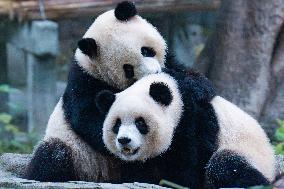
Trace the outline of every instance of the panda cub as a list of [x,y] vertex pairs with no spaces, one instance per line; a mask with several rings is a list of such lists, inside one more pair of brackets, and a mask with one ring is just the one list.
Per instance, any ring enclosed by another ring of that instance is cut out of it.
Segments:
[[265,133],[257,121],[233,104],[221,97],[216,95],[215,91],[210,82],[203,76],[193,72],[187,73],[166,70],[165,73],[154,74],[146,76],[122,92],[115,94],[109,91],[104,91],[98,94],[96,102],[101,112],[107,114],[103,127],[103,141],[108,150],[122,162],[119,171],[121,175],[119,182],[129,182],[136,181],[140,182],[157,183],[163,178],[179,184],[193,188],[249,187],[247,186],[267,184],[274,179],[275,167],[275,162],[273,150]]
[[34,180],[60,182],[74,180],[78,180],[102,182],[106,182],[116,178],[115,173],[108,170],[114,167],[112,158],[106,155],[107,151],[102,142],[102,128],[105,116],[100,113],[95,105],[95,97],[102,90],[109,90],[113,92],[117,92],[124,89],[142,77],[149,74],[160,72],[164,66],[164,62],[166,51],[166,44],[163,38],[157,30],[149,23],[137,14],[137,10],[132,2],[120,2],[115,9],[104,13],[97,18],[79,42],[75,54],[75,60],[72,62],[67,85],[63,96],[59,101],[50,117],[44,138],[35,149],[33,155],[32,159],[27,168],[25,178]]

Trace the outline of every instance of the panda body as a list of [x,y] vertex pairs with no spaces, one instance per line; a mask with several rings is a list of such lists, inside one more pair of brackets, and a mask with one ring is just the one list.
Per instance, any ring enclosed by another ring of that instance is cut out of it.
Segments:
[[[100,110],[108,110],[103,129],[103,141],[109,151],[123,162],[120,172],[128,176],[122,177],[122,182],[132,181],[158,183],[160,179],[166,179],[179,184],[193,188],[247,187],[253,185],[267,184],[274,179],[275,169],[275,162],[273,150],[263,130],[257,121],[236,106],[216,94],[210,82],[204,77],[195,73],[184,73],[167,70],[166,73],[155,74],[144,77],[127,89],[110,98],[106,96],[114,95],[106,92],[99,95],[98,100],[105,105],[98,104]],[[143,123],[140,122],[143,117]]]
[[101,114],[95,104],[95,98],[98,93],[103,90],[108,90],[114,92],[118,92],[132,84],[145,75],[160,72],[162,67],[164,67],[164,60],[166,52],[166,44],[164,40],[157,30],[148,22],[136,14],[136,9],[133,3],[127,2],[122,2],[117,5],[116,10],[111,10],[99,16],[90,27],[78,44],[70,70],[68,78],[67,86],[63,95],[50,117],[47,127],[45,137],[34,150],[33,157],[28,166],[24,177],[28,179],[43,181],[62,182],[72,180],[78,180],[102,182],[106,182],[116,178],[115,171],[109,172],[117,165],[113,165],[113,160],[104,146],[102,139],[102,126],[106,115]]
[[217,115],[219,126],[220,124],[220,129],[218,137],[218,151],[221,151],[225,149],[229,149],[240,154],[245,157],[248,162],[259,170],[268,180],[273,181],[275,172],[274,167],[274,152],[264,131],[256,120],[254,119],[235,105],[230,102],[219,96],[217,96],[212,99],[211,103]]

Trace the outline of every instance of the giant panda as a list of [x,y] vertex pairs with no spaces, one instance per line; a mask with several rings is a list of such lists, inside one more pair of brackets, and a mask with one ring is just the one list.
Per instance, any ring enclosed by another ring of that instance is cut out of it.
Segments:
[[122,92],[115,94],[109,91],[101,91],[96,98],[96,103],[101,113],[107,115],[103,127],[103,143],[112,155],[117,158],[117,164],[121,164],[116,172],[120,172],[119,182],[130,182],[134,181],[152,183],[158,183],[162,178],[193,189],[208,188],[246,187],[254,185],[268,184],[274,179],[275,169],[274,152],[264,131],[256,120],[230,102],[217,95],[209,80],[196,72],[176,72],[172,70],[166,70],[162,73],[154,74],[144,77]]
[[26,169],[24,177],[31,180],[60,182],[61,181],[78,180],[102,182],[107,182],[115,178],[115,172],[110,172],[109,167],[115,166],[112,159],[105,155],[107,150],[103,146],[101,130],[105,116],[100,114],[95,104],[95,98],[97,93],[106,89],[113,92],[117,92],[127,87],[142,77],[149,74],[160,72],[164,65],[166,50],[166,45],[165,41],[158,31],[149,23],[144,19],[138,15],[134,4],[130,2],[120,2],[114,10],[108,11],[97,17],[78,44],[69,74],[67,86],[65,91],[62,97],[59,101],[50,117],[44,138],[37,146],[34,151],[32,159]]

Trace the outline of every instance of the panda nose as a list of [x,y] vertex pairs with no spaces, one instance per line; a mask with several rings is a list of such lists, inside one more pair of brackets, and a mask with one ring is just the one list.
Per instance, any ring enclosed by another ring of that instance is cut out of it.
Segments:
[[123,138],[119,138],[118,141],[120,144],[125,145],[131,142],[131,139],[126,137],[121,137]]

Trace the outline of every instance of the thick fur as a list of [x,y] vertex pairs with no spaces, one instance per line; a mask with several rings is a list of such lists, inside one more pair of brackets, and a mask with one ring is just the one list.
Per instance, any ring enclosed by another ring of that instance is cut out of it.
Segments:
[[[69,180],[77,180],[74,167],[72,156],[72,149],[63,142],[56,138],[50,138],[46,141],[43,141],[39,146],[39,147],[35,153],[30,165],[29,166],[26,171],[27,173],[27,178],[31,178],[42,181],[47,180],[52,180],[55,182],[63,182]],[[38,170],[36,172],[33,170]]]
[[[272,147],[269,143],[268,139],[260,125],[253,118],[231,103],[216,94],[211,84],[206,78],[199,74],[192,71],[188,72],[168,70],[164,69],[165,73],[146,76],[124,91],[116,95],[116,99],[110,109],[104,123],[103,138],[107,148],[115,155],[122,159],[127,160],[122,166],[121,170],[131,170],[132,176],[126,180],[122,178],[121,182],[132,181],[149,181],[157,183],[159,179],[164,178],[188,187],[193,188],[246,187],[253,185],[266,184],[273,180],[275,171],[275,161]],[[120,155],[123,153],[114,142],[116,139],[116,135],[112,133],[110,129],[117,118],[126,119],[124,122],[129,123],[133,122],[133,117],[141,117],[148,119],[150,133],[158,133],[154,139],[146,135],[145,137],[147,148],[140,144],[140,153],[133,155],[136,158],[126,158]],[[160,104],[159,96],[163,96],[165,90],[156,91],[152,102],[150,99],[149,88],[157,83],[164,84],[170,89],[173,101],[168,104]],[[172,138],[166,133],[159,130],[161,128],[166,131],[171,128],[175,129]],[[135,177],[136,172],[139,177]],[[159,108],[155,102],[158,102]],[[162,144],[157,141],[163,141]],[[177,99],[181,98],[182,102]],[[182,110],[178,109],[182,106]]]
[[[115,155],[119,154],[118,150],[114,142],[117,136],[111,129],[118,118],[121,118],[122,126],[127,126],[125,135],[131,134],[129,132],[135,133],[135,129],[139,133],[135,128],[135,119],[142,117],[148,124],[151,132],[142,137],[138,136],[139,137],[137,142],[134,141],[132,148],[139,147],[139,143],[143,140],[145,145],[141,146],[137,158],[133,159],[143,161],[158,155],[167,150],[171,143],[173,137],[173,133],[177,125],[182,114],[183,105],[180,94],[177,92],[178,84],[166,74],[162,73],[157,75],[150,75],[141,79],[141,82],[136,82],[133,87],[127,89],[116,95],[116,99],[105,120],[103,128],[103,139],[105,144]],[[160,93],[166,93],[160,96],[170,96],[170,102],[168,98],[165,99],[158,97],[158,91],[153,92],[153,90],[157,85],[161,88]],[[175,90],[167,91],[168,87],[163,85],[165,82],[170,88]],[[123,153],[118,156],[124,158]],[[150,143],[152,144],[150,146],[146,145]],[[150,91],[154,98],[149,93]],[[161,75],[161,77],[156,77]]]
[[[129,86],[142,77],[149,74],[159,72],[164,65],[164,60],[166,52],[166,44],[164,40],[157,30],[145,20],[136,14],[134,5],[128,2],[120,4],[116,9],[116,16],[113,9],[99,16],[91,26],[79,42],[75,54],[75,59],[72,63],[68,79],[68,84],[63,96],[58,103],[48,122],[45,138],[34,151],[34,156],[27,170],[26,178],[44,181],[57,181],[56,174],[61,174],[60,180],[65,181],[77,179],[80,180],[102,182],[119,181],[118,175],[119,171],[114,171],[119,164],[113,164],[113,159],[104,146],[102,139],[102,128],[105,115],[100,112],[95,103],[95,98],[98,93],[103,90],[108,90],[113,92],[117,92]],[[144,57],[141,52],[142,47],[149,47],[155,51],[155,57]],[[68,158],[64,158],[54,159],[57,152],[59,157],[61,152],[55,147],[62,146],[63,153],[68,149]],[[74,168],[74,172],[67,173],[61,165],[67,165]],[[51,161],[45,164],[40,162],[49,152],[53,154],[52,157],[47,157],[46,161]],[[56,173],[53,177],[48,175],[48,170],[51,170],[50,174]],[[121,10],[128,10],[127,14],[122,14]],[[127,73],[125,70],[125,65],[131,65],[127,69]],[[44,147],[48,144],[48,148]]]
[[[33,159],[29,167],[29,171],[34,174],[28,174],[26,178],[42,181],[55,181],[59,179],[48,175],[53,172],[47,172],[50,170],[61,174],[62,179],[59,181],[67,181],[76,179],[77,180],[105,182],[111,182],[112,180],[119,180],[117,171],[114,171],[118,165],[113,163],[114,161],[112,157],[95,150],[89,145],[71,128],[69,123],[64,119],[63,99],[61,98],[50,117],[45,136],[43,140],[36,149]],[[61,157],[61,156],[64,151],[59,150],[55,151],[59,148],[54,148],[51,146],[59,146],[57,145],[65,146],[69,153],[67,157],[57,159],[57,156]],[[45,158],[47,158],[45,162],[50,161],[52,163],[45,163],[43,162],[35,167],[31,167],[31,165],[35,164]],[[66,166],[74,167],[74,172],[64,172],[60,169],[66,170]],[[99,141],[98,147],[103,150],[103,143]],[[47,142],[52,148],[46,149],[44,146]],[[99,129],[95,131],[98,135],[102,132]],[[53,152],[52,156],[46,153]],[[52,158],[56,158],[56,163]],[[46,170],[45,174],[41,173]],[[57,167],[63,165],[65,167]]]
[[137,14],[137,11],[135,6],[132,2],[126,1],[119,3],[116,8],[115,11],[115,16],[117,19],[122,21],[126,21]]
[[68,79],[68,83],[63,96],[63,101],[64,117],[66,121],[75,132],[86,142],[96,150],[105,151],[101,138],[102,138],[102,128],[105,117],[103,114],[101,114],[95,102],[95,98],[97,94],[103,90],[117,91],[119,90],[110,86],[104,82],[93,77],[84,71],[79,65],[74,62],[71,68]]
[[[185,186],[189,186],[192,188],[199,188],[204,185],[205,169],[207,163],[217,148],[217,137],[219,130],[218,122],[212,105],[209,103],[216,94],[211,84],[207,79],[200,75],[191,73],[168,71],[165,73],[151,75],[143,78],[127,89],[116,96],[116,101],[122,102],[112,106],[104,123],[104,141],[108,149],[112,149],[111,152],[117,154],[113,145],[114,135],[110,137],[105,135],[111,134],[108,130],[114,122],[116,117],[126,117],[122,115],[127,115],[131,117],[137,117],[141,116],[151,120],[151,116],[158,116],[152,120],[156,123],[154,128],[149,125],[150,131],[154,129],[156,133],[160,133],[152,139],[150,134],[149,138],[149,146],[143,153],[151,157],[145,158],[141,157],[138,161],[128,161],[116,160],[122,162],[121,169],[122,176],[120,182],[130,182],[135,181],[142,182],[157,183],[162,179],[166,179]],[[173,97],[170,104],[166,107],[154,101],[149,95],[149,91],[151,83],[166,83],[170,89]],[[170,132],[170,137],[164,137],[169,136],[165,131]],[[171,132],[174,128],[174,136]],[[156,125],[158,120],[160,125]],[[164,149],[161,152],[160,148]]]
[[[106,82],[112,86],[120,89],[124,89],[138,79],[139,79],[145,75],[157,72],[160,67],[164,67],[166,52],[167,47],[165,41],[156,29],[144,19],[137,15],[134,16],[127,20],[127,22],[118,20],[114,15],[114,10],[111,10],[101,15],[100,15],[90,27],[83,37],[84,38],[91,38],[95,40],[98,47],[97,58],[90,59],[90,57],[85,54],[78,48],[75,54],[75,58],[80,65],[89,73],[95,77]],[[132,65],[134,69],[134,78],[126,79],[123,68],[124,64]],[[156,55],[153,57],[144,57],[141,53],[141,47],[148,47],[155,50]]]
[[268,179],[266,179],[264,175],[255,168],[252,164],[248,162],[246,158],[235,152],[230,150],[220,150],[214,154],[210,160],[206,169],[206,188],[224,188],[222,187],[230,188],[235,187],[233,188],[240,187],[263,185],[268,185],[269,183]]
[[229,150],[241,155],[245,158],[248,163],[254,167],[259,171],[270,181],[274,180],[275,172],[275,161],[274,152],[264,131],[261,127],[258,122],[246,113],[236,106],[223,98],[219,96],[215,96],[211,102],[217,115],[218,120],[220,127],[220,131],[218,135],[219,140],[218,145],[218,151]]

